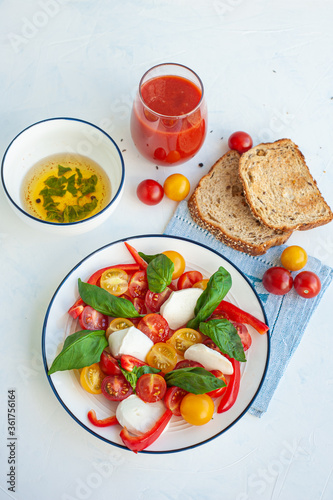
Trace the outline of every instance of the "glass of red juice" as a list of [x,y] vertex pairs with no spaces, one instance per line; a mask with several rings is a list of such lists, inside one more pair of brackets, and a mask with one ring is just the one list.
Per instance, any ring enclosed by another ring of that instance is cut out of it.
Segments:
[[207,130],[207,108],[204,96],[204,90],[202,82],[195,72],[183,65],[171,63],[166,63],[155,66],[146,72],[141,79],[133,107],[131,118],[131,134],[138,151],[147,159],[156,164],[166,166],[173,166],[181,164],[192,158],[199,150],[204,142]]

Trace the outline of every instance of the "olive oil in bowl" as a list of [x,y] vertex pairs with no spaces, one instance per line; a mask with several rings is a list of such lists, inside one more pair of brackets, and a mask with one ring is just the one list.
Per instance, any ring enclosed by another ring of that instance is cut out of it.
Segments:
[[111,185],[108,177],[102,168],[94,161],[82,155],[65,153],[60,153],[42,159],[29,170],[23,181],[21,195],[23,206],[28,213],[40,219],[57,223],[70,223],[89,218],[102,210],[111,200]]

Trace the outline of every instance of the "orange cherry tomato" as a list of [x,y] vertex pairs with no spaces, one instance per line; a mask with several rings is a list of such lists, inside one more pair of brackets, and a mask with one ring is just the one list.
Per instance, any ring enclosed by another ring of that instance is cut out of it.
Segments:
[[176,201],[180,201],[186,198],[189,193],[190,189],[190,183],[188,179],[184,175],[176,173],[169,176],[165,181],[163,186],[165,195],[172,200]]
[[174,271],[172,276],[172,280],[174,280],[180,277],[183,273],[185,269],[185,260],[183,256],[179,253],[175,251],[164,251],[166,252],[161,252],[165,255],[173,262],[174,266]]
[[185,395],[180,404],[180,412],[183,418],[189,423],[193,425],[203,425],[209,422],[212,418],[214,411],[214,404],[212,398],[206,394],[194,394],[190,393]]
[[307,261],[307,254],[302,247],[296,245],[292,245],[284,249],[281,255],[281,263],[283,267],[290,271],[297,271],[301,269],[306,265]]
[[173,346],[170,345],[163,342],[158,342],[151,348],[147,355],[146,360],[148,364],[152,367],[159,369],[164,373],[168,373],[176,366],[177,362],[177,353]]
[[110,268],[104,272],[101,276],[100,281],[100,286],[111,294],[117,296],[119,296],[127,292],[128,288],[128,276],[126,272],[120,269]]
[[191,345],[202,342],[202,335],[197,331],[193,329],[189,328],[182,328],[177,330],[167,342],[174,347],[178,354],[183,355],[184,353]]
[[88,392],[94,394],[101,394],[102,390],[101,391],[101,386],[102,382],[105,377],[105,375],[101,369],[98,363],[95,363],[91,365],[83,368],[80,375],[80,382],[82,387]]
[[135,325],[128,319],[126,318],[114,318],[110,323],[106,331],[106,337],[108,340],[108,338],[114,331],[121,330]]
[[203,290],[205,290],[207,286],[207,284],[209,280],[208,279],[204,279],[199,281],[192,285],[194,286],[191,287],[195,288],[199,288]]

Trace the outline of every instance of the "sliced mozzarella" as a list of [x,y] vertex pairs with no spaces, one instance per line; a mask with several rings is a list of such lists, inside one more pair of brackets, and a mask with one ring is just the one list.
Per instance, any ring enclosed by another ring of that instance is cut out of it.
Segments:
[[202,364],[206,370],[210,371],[213,370],[220,370],[223,374],[230,375],[233,373],[233,367],[231,362],[224,356],[220,353],[212,349],[201,343],[190,346],[185,352],[184,355],[185,359],[186,359],[198,362]]
[[166,410],[165,404],[161,401],[153,403],[146,403],[136,395],[132,395],[119,403],[116,412],[116,417],[120,425],[127,428],[129,432],[138,435],[148,432],[161,417]]
[[161,315],[166,319],[171,329],[175,330],[187,324],[186,323],[195,316],[194,311],[197,301],[203,290],[196,288],[188,288],[172,292],[169,297],[162,305],[160,311]]
[[109,337],[109,345],[111,353],[114,357],[118,357],[123,354],[132,355],[140,360],[145,361],[147,354],[153,345],[154,345],[147,335],[146,335],[134,326],[113,332]]

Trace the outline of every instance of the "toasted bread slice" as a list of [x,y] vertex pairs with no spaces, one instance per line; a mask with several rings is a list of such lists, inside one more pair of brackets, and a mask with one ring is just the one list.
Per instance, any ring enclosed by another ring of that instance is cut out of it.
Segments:
[[243,184],[245,196],[254,216],[267,226],[278,231],[305,230],[326,224],[332,220],[333,214],[320,192],[305,162],[304,157],[296,145],[290,139],[282,139],[272,143],[260,144],[243,154],[240,160],[239,174]]
[[203,177],[194,191],[188,203],[189,210],[194,221],[199,225],[210,232],[219,240],[237,250],[253,255],[264,254],[270,247],[284,243],[290,236],[292,232],[280,234],[261,224],[253,215],[245,200],[243,193],[243,187],[238,174],[240,154],[235,151],[229,151],[213,165],[208,174]]

